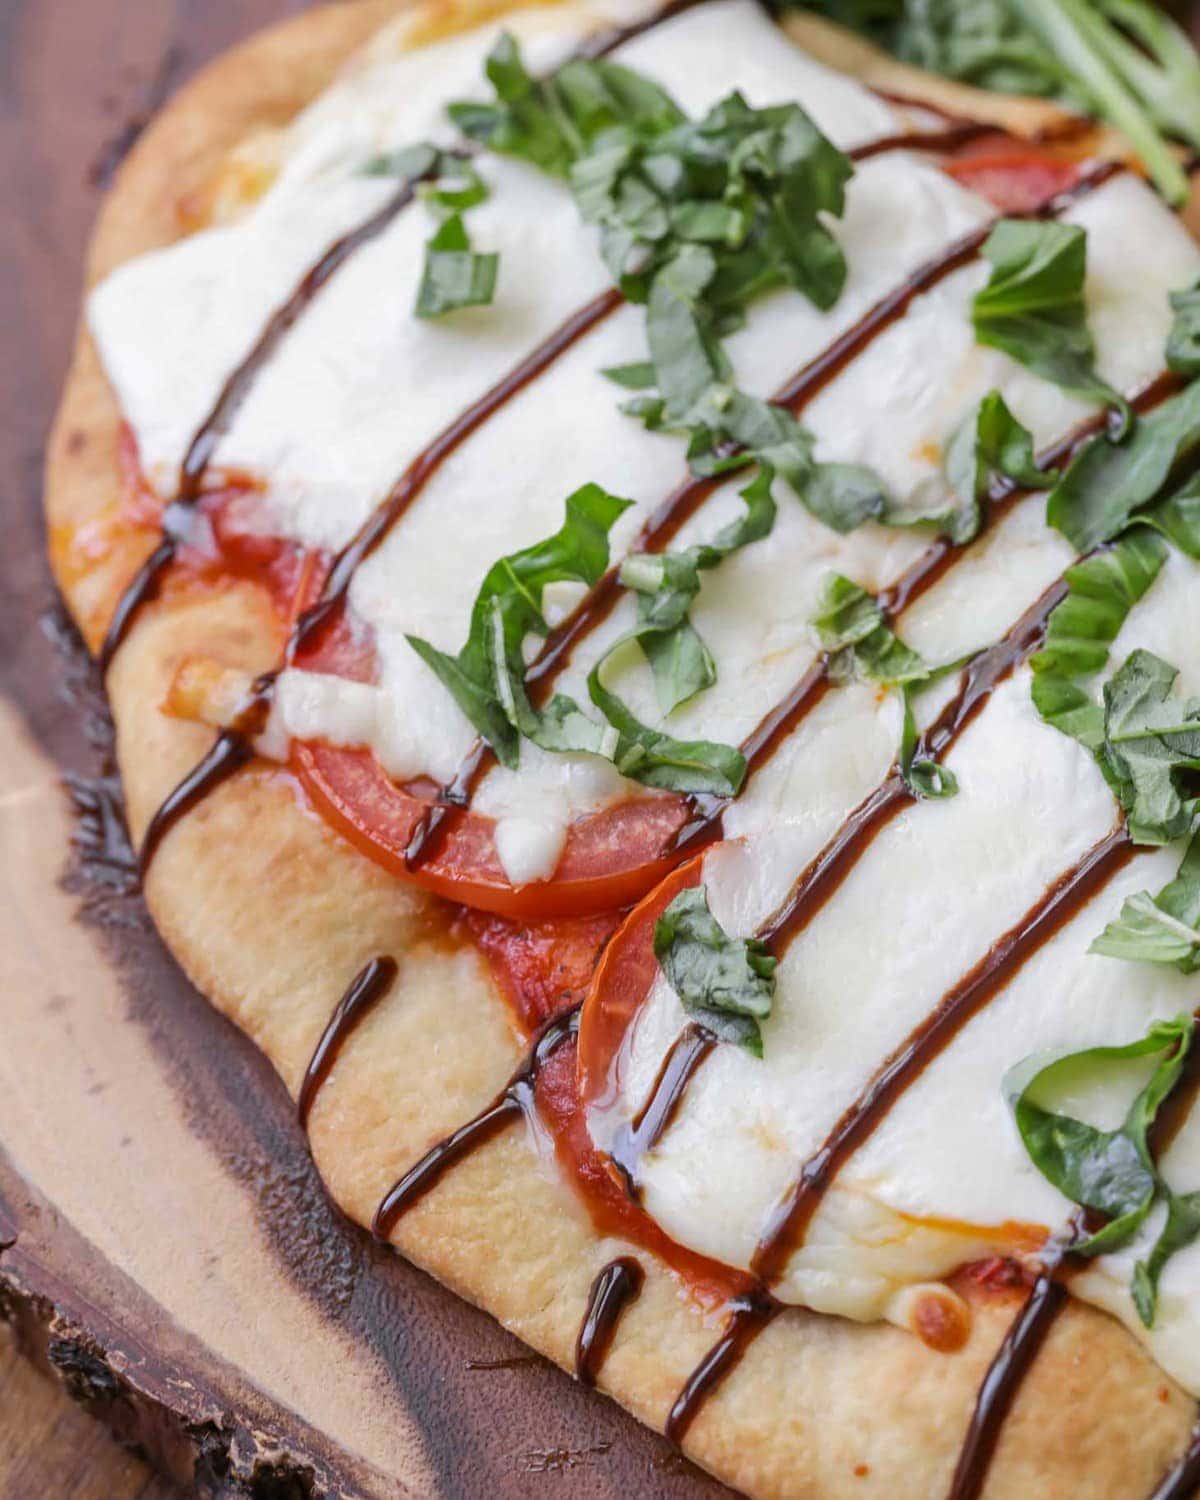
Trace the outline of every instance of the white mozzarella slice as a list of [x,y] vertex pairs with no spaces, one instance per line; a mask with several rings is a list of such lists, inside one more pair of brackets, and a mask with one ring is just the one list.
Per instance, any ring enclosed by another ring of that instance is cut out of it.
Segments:
[[[762,1062],[723,1046],[695,1077],[674,1126],[641,1166],[645,1202],[660,1224],[687,1245],[744,1267],[781,1194],[879,1065],[1049,886],[1114,825],[1117,809],[1089,755],[1038,720],[1024,668],[999,690],[947,759],[961,781],[958,798],[912,806],[886,829],[783,959]],[[1089,955],[1089,944],[1135,891],[1160,889],[1176,870],[1180,849],[1141,853],[1025,964],[897,1101],[837,1176],[777,1289],[785,1299],[863,1320],[899,1315],[903,1293],[986,1253],[1030,1253],[1068,1221],[1073,1208],[1038,1172],[1019,1141],[1001,1086],[1005,1073],[1028,1056],[1133,1040],[1152,1022],[1196,1006],[1196,982],[1167,967]],[[1200,1253],[1191,1248],[1168,1266],[1156,1329],[1143,1329],[1128,1292],[1132,1268],[1158,1227],[1157,1218],[1131,1249],[1100,1259],[1071,1289],[1121,1317],[1183,1385],[1200,1392]],[[821,842],[781,777],[775,818],[797,825],[790,842],[771,833],[716,847],[704,860],[704,880],[713,911],[731,933],[750,934],[777,906],[783,889]],[[1178,691],[1190,696],[1200,682],[1197,636],[1200,567],[1173,553],[1146,599],[1132,612],[1111,651],[1110,672],[1135,648],[1151,649],[1181,669]],[[661,977],[626,1043],[617,1098],[591,1118],[594,1137],[604,1145],[645,1100],[684,1018],[675,995]],[[1142,1079],[1125,1067],[1057,1106],[1109,1129],[1119,1122]],[[1183,1193],[1200,1187],[1200,1122],[1191,1121],[1164,1160],[1169,1180]],[[804,782],[819,791],[835,765],[831,758]],[[860,702],[856,728],[864,735],[872,726]]]

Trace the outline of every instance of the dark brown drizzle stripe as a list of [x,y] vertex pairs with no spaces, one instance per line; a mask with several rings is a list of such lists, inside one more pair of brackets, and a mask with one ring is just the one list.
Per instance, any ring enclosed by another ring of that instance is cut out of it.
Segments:
[[373,1221],[372,1232],[378,1239],[387,1240],[399,1219],[440,1182],[445,1173],[474,1149],[492,1138],[517,1116],[528,1116],[534,1106],[536,1080],[541,1069],[560,1047],[575,1037],[578,1031],[580,1006],[577,1006],[542,1029],[526,1057],[498,1096],[478,1115],[432,1147],[389,1191],[379,1206]]
[[213,455],[257,379],[297,321],[327,283],[361,246],[378,237],[413,200],[424,175],[406,179],[378,211],[332,244],[304,276],[290,296],[271,317],[251,350],[228,378],[213,407],[192,440],[179,472],[176,496],[163,515],[164,536],[122,594],[99,652],[100,673],[105,674],[143,604],[155,598],[164,572],[174,558],[181,538],[186,534],[187,513],[200,497],[202,483]]
[[297,1112],[300,1125],[306,1130],[312,1105],[328,1077],[347,1039],[393,985],[398,971],[397,962],[389,956],[372,958],[359,972],[338,1004],[328,1022],[309,1062],[298,1097]]
[[702,1405],[724,1381],[741,1360],[750,1345],[782,1309],[780,1304],[767,1292],[757,1291],[736,1299],[730,1304],[731,1314],[721,1337],[689,1377],[673,1404],[664,1428],[666,1437],[678,1446],[682,1444]]
[[1057,1274],[1065,1253],[1057,1241],[1049,1248],[1042,1270],[1016,1319],[1010,1326],[986,1374],[977,1397],[947,1500],[977,1500],[986,1478],[1003,1425],[1022,1382],[1042,1346],[1048,1331],[1066,1304],[1067,1290]]
[[[797,415],[883,332],[902,318],[915,299],[976,258],[995,224],[992,220],[958,239],[940,255],[923,264],[816,358],[804,365],[770,400]],[[533,702],[540,705],[576,647],[609,617],[621,594],[618,565],[611,567],[563,623],[551,630],[527,672],[526,682]],[[433,857],[495,760],[487,746],[477,741],[449,785],[442,789],[414,832],[405,855],[411,869]],[[647,522],[630,550],[653,553],[667,549],[679,531],[713,493],[729,482],[728,476],[687,479],[666,498]],[[1040,219],[1053,218],[1124,170],[1120,163],[1104,162],[1091,169],[1068,191],[1054,197],[1028,217]],[[766,734],[756,762],[762,763],[821,696],[815,688],[810,701],[798,702],[794,692],[781,708],[777,732]],[[915,569],[926,558],[930,584],[945,567],[947,551],[934,544],[910,571],[915,582],[904,596],[906,603],[916,596]],[[693,803],[709,832],[716,804],[697,800]],[[690,824],[684,834],[690,843],[700,836]],[[1010,485],[1005,496],[1018,492]]]
[[138,854],[139,877],[143,880],[163,839],[176,823],[219,786],[229,779],[254,757],[253,740],[265,727],[273,696],[276,673],[270,672],[259,677],[252,686],[249,696],[234,725],[220,733],[211,748],[191,772],[180,782],[154,814],[142,839]]
[[1200,1425],[1194,1430],[1189,1446],[1179,1460],[1163,1478],[1153,1491],[1150,1500],[1193,1500],[1200,1491]]
[[793,1253],[801,1246],[816,1210],[833,1180],[903,1094],[1032,957],[1084,907],[1137,853],[1122,824],[1084,854],[942,999],[938,1005],[883,1064],[835,1126],[820,1149],[804,1163],[793,1187],[774,1212],[752,1260],[753,1272],[769,1284],[781,1278]]
[[631,1196],[638,1197],[637,1169],[641,1160],[667,1132],[675,1118],[690,1081],[716,1046],[716,1039],[695,1022],[686,1025],[666,1053],[646,1103],[632,1121],[620,1128],[609,1152],[610,1159],[620,1172]]
[[575,1358],[577,1378],[586,1386],[594,1386],[599,1371],[611,1347],[617,1326],[625,1310],[639,1295],[644,1283],[645,1273],[640,1263],[631,1257],[620,1257],[605,1266],[592,1283],[586,1310],[577,1340]]

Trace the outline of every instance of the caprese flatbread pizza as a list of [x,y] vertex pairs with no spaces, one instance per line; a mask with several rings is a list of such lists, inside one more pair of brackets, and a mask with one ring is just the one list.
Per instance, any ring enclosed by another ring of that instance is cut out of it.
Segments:
[[[1191,54],[1173,53],[1152,128],[1087,74],[1075,107],[946,84],[809,15],[772,16],[753,0],[577,0],[551,5],[361,1],[307,14],[218,62],[165,111],[124,168],[96,233],[83,329],[50,452],[46,502],[55,575],[105,675],[148,905],[198,987],[264,1050],[290,1088],[328,1190],[348,1214],[753,1497],[1183,1497],[1200,1477],[1193,1398],[1200,1394],[1200,983],[1200,381],[1200,250],[1183,221],[1192,163],[1156,132],[1185,137]],[[1153,68],[1171,24],[1147,7],[1102,5],[1087,26],[1131,74]],[[1099,98],[1118,135],[1083,112]]]

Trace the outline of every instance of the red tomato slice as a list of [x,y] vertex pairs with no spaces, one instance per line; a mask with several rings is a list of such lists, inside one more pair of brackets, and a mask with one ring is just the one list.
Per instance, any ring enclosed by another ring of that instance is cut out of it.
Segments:
[[[494,840],[495,820],[469,811],[452,817],[439,847],[412,870],[404,857],[415,830],[429,810],[435,790],[428,780],[396,784],[369,750],[334,747],[320,742],[293,742],[292,765],[317,810],[360,851],[390,872],[462,905],[519,919],[562,917],[614,910],[636,901],[669,872],[679,857],[665,853],[690,816],[683,798],[665,795],[631,798],[575,821],[570,830],[553,879],[515,887],[505,874]],[[339,618],[296,658],[296,666],[370,682],[374,674],[374,655],[370,640]],[[309,598],[321,580],[315,575],[308,580]]]
[[654,926],[664,910],[681,891],[701,883],[702,853],[680,866],[637,905],[605,948],[597,967],[581,1016],[578,1046],[580,1093],[584,1108],[611,1094],[615,1069],[619,1066],[622,1043],[657,977],[658,966],[653,947]]
[[1084,162],[998,134],[980,138],[943,163],[944,169],[958,181],[991,202],[1003,213],[1028,213],[1072,187],[1078,179]]

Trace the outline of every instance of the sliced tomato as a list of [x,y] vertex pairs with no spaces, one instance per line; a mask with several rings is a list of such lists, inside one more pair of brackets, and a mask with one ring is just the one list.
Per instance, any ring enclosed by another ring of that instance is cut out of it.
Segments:
[[432,801],[431,789],[420,784],[396,785],[371,752],[301,741],[293,745],[292,764],[317,809],[360,851],[397,876],[412,880],[444,898],[482,910],[516,918],[565,916],[604,911],[631,904],[669,873],[675,861],[665,852],[689,817],[684,803],[674,797],[630,799],[576,821],[569,830],[563,853],[552,879],[516,887],[506,876],[494,841],[495,821],[471,812],[454,816],[445,838],[431,856],[410,870],[405,853]]
[[[692,1297],[706,1309],[717,1309],[750,1288],[751,1278],[674,1242],[625,1191],[591,1141],[578,1084],[575,1046],[568,1044],[558,1049],[542,1066],[537,1076],[536,1099],[540,1119],[554,1140],[556,1153],[599,1233],[623,1238],[653,1253],[681,1277]],[[487,958],[499,988],[512,1007],[523,1032],[530,1037],[547,1021],[568,1011],[587,990],[602,955],[621,918],[619,913],[535,923],[519,923],[492,915],[467,912],[462,924]]]
[[655,925],[667,906],[683,890],[701,884],[703,853],[679,866],[636,906],[610,941],[600,959],[581,1015],[578,1056],[581,1099],[585,1108],[612,1095],[624,1040],[659,974],[653,943]]
[[943,163],[944,169],[957,180],[992,203],[1003,213],[1029,213],[1072,187],[1078,180],[1084,163],[1070,155],[998,134],[975,140]]
[[[516,887],[507,877],[495,844],[495,820],[470,811],[452,813],[442,838],[427,858],[410,868],[405,858],[410,841],[433,804],[437,789],[427,779],[398,785],[369,750],[341,748],[318,742],[293,742],[292,765],[317,810],[358,849],[388,871],[462,905],[518,919],[562,917],[610,911],[636,902],[679,862],[670,847],[691,816],[684,798],[667,795],[632,797],[575,821],[568,831],[563,852],[552,879]],[[374,674],[374,653],[369,637],[352,629],[342,614],[295,658],[296,666],[370,682]]]

